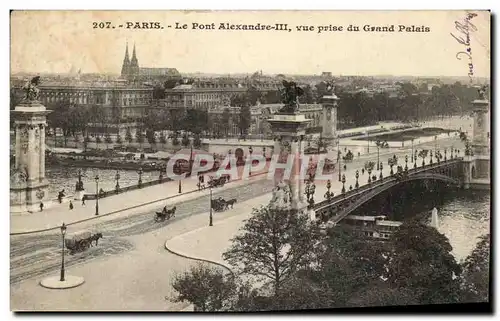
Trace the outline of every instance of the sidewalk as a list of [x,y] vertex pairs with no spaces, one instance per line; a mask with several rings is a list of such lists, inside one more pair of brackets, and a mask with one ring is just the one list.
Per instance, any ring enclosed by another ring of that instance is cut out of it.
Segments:
[[[209,193],[209,188],[198,192],[197,182],[197,178],[188,178],[181,181],[182,193],[178,194],[178,181],[172,181],[99,199],[99,216],[95,216],[95,200],[87,200],[86,205],[82,205],[81,201],[73,200],[74,210],[69,210],[69,203],[58,204],[41,212],[28,213],[24,214],[12,214],[10,217],[10,228],[11,234],[33,232],[51,229],[59,228],[63,222],[67,225],[76,223],[81,221],[98,219],[102,221],[112,219],[119,215],[130,215],[156,209],[161,208],[167,204],[172,204],[196,198]],[[244,181],[238,178],[232,180],[222,187],[218,187],[217,191],[223,190],[237,186],[248,184],[248,180]],[[256,180],[265,179],[267,175],[258,175],[267,172],[269,161],[264,170],[252,173],[251,181]],[[240,177],[244,167],[238,167],[239,177]]]

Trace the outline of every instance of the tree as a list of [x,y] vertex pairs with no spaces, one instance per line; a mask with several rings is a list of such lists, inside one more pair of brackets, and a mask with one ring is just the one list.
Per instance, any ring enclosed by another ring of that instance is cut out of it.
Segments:
[[241,107],[240,113],[239,122],[240,135],[245,138],[248,132],[248,130],[251,124],[251,120],[252,116],[251,115],[251,111],[249,106],[243,106],[245,107]]
[[209,267],[203,264],[198,264],[182,274],[175,276],[172,285],[177,293],[173,301],[176,302],[187,301],[195,305],[195,309],[199,309],[204,312],[226,311],[232,308],[237,288],[234,277],[225,275],[221,269]]
[[490,234],[482,236],[471,254],[466,259],[462,265],[463,272],[461,276],[463,292],[463,301],[468,302],[489,302],[489,294],[490,280],[489,276],[490,254]]
[[224,259],[228,261],[232,266],[236,266],[240,272],[262,280],[271,281],[275,293],[279,292],[281,286],[289,280],[299,268],[307,266],[313,253],[313,249],[319,236],[317,227],[309,223],[307,217],[292,209],[278,209],[272,208],[268,206],[253,210],[253,214],[246,222],[242,229],[243,233],[232,239],[232,245],[223,255]]
[[228,130],[230,125],[231,114],[229,108],[224,108],[224,110],[222,116],[222,123],[224,127],[225,134],[226,138],[228,134]]
[[405,288],[412,291],[420,304],[437,304],[458,302],[460,298],[460,286],[459,279],[461,268],[451,252],[452,248],[448,239],[434,228],[423,224],[417,221],[403,224],[393,235],[391,241],[393,247],[388,266],[388,283],[393,288]]
[[181,142],[184,147],[185,147],[189,146],[190,142],[190,140],[187,134],[188,133],[185,133],[182,138],[182,141]]
[[162,131],[160,134],[160,135],[159,139],[161,144],[163,145],[167,143],[167,139],[165,133]]
[[300,97],[299,98],[301,103],[307,104],[311,104],[315,102],[315,100],[313,90],[311,86],[310,85],[306,85],[303,89],[304,89],[304,95]]
[[143,142],[144,144],[144,140],[145,138],[141,128],[138,128],[136,131],[136,140],[141,146],[142,144]]
[[126,140],[129,144],[132,143],[133,139],[130,128],[128,127],[127,126],[125,137]]

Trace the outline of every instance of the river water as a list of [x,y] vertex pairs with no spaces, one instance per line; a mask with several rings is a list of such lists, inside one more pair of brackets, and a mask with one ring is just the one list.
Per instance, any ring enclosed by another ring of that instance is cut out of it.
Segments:
[[464,190],[447,186],[440,183],[424,182],[410,182],[408,187],[399,185],[381,194],[355,211],[354,215],[386,215],[388,219],[400,221],[418,220],[425,223],[430,224],[431,218],[431,211],[435,206],[438,211],[438,231],[444,234],[449,240],[453,248],[452,253],[458,261],[464,260],[472,251],[475,247],[479,237],[490,232],[490,191],[481,190]]
[[[54,166],[46,166],[46,177],[50,183],[49,188],[49,193],[51,198],[57,198],[58,192],[64,189],[66,195],[71,195],[75,193],[75,186],[78,179],[78,172],[79,168],[74,167]],[[115,176],[117,172],[116,170],[112,170],[92,168],[80,168],[82,175],[82,179],[86,193],[96,193],[96,183],[95,179],[96,175],[99,175],[99,189],[107,190],[114,190],[116,183]],[[139,175],[137,171],[126,171],[123,170],[119,171],[120,176],[119,183],[121,188],[131,185],[136,185],[139,179]],[[142,183],[159,179],[159,171],[153,171],[151,172],[142,172]]]
[[[386,215],[391,219],[404,221],[411,218],[420,217],[423,221],[430,222],[431,211],[434,206],[438,209],[439,222],[438,230],[448,238],[453,248],[453,253],[458,261],[465,259],[475,247],[479,236],[489,233],[490,229],[490,191],[479,191],[451,189],[437,185],[429,187],[417,184],[408,188],[399,188],[380,196],[353,214],[362,215]],[[78,168],[69,167],[49,166],[46,174],[50,184],[50,193],[53,198],[57,197],[57,192],[65,188],[66,195],[74,194],[75,184],[78,178]],[[91,168],[82,168],[82,178],[86,192],[95,194],[96,186],[94,178],[97,173],[99,177],[99,188],[103,188],[105,191],[114,189],[116,183],[115,176],[117,171]],[[119,182],[121,187],[137,184],[140,175],[135,171],[120,171],[120,178]],[[141,181],[145,182],[158,179],[159,172],[144,172]]]

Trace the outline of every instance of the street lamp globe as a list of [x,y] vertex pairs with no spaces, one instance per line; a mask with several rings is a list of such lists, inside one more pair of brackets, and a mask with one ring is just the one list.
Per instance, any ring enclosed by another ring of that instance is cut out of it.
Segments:
[[64,222],[63,222],[60,228],[62,236],[65,236],[67,228],[67,227]]

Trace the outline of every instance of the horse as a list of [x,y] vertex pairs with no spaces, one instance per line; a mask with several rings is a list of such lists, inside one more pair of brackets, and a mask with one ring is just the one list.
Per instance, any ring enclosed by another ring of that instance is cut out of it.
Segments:
[[92,246],[92,242],[95,241],[96,244],[94,245],[97,246],[98,244],[98,240],[103,237],[102,233],[95,233],[97,234],[93,234],[90,238],[90,246]]
[[238,200],[234,198],[232,199],[231,199],[225,202],[226,203],[225,205],[226,209],[230,208],[228,207],[231,206],[231,210],[232,209],[234,205],[237,201]]
[[168,219],[175,217],[176,207],[175,205],[172,209],[166,211],[167,216],[167,220]]

